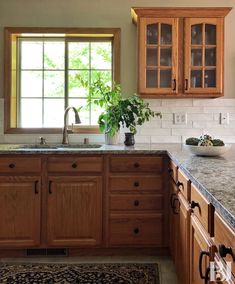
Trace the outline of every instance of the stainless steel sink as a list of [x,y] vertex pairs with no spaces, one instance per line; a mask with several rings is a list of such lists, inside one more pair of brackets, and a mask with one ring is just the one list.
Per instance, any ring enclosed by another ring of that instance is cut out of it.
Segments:
[[18,149],[27,150],[27,149],[32,150],[45,150],[56,149],[60,150],[69,149],[75,149],[73,150],[80,149],[95,149],[103,147],[101,146],[103,145],[95,144],[26,144],[24,145],[20,145],[16,148]]

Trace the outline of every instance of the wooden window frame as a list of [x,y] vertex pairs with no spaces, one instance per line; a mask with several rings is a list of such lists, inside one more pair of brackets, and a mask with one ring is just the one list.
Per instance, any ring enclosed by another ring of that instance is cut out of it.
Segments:
[[[112,37],[113,42],[112,47],[112,60],[113,80],[118,83],[120,83],[120,60],[121,32],[120,28],[45,28],[23,27],[5,27],[4,30],[4,134],[35,134],[39,133],[52,134],[61,134],[61,128],[19,128],[16,124],[16,112],[12,109],[12,105],[17,103],[16,92],[13,88],[17,85],[13,81],[14,79],[12,75],[12,66],[14,62],[12,54],[13,44],[13,36],[19,34],[27,33],[34,34],[44,34],[48,36],[50,34],[64,34],[69,37],[78,36],[89,37],[93,36],[97,37],[101,36],[102,37],[107,36]],[[98,126],[97,127],[91,126],[80,126],[75,128],[73,132],[84,133],[88,134],[93,133],[100,133]]]

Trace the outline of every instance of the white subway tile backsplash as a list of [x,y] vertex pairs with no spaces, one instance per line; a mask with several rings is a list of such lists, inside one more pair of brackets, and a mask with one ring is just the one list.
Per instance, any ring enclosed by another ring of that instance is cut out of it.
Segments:
[[[223,140],[227,143],[235,143],[235,99],[189,99],[150,99],[146,100],[150,105],[151,109],[162,113],[162,120],[158,117],[153,118],[140,127],[137,127],[137,133],[135,136],[136,143],[180,143],[185,141],[189,137],[195,136],[197,137],[207,133],[215,137]],[[62,133],[53,135],[54,134],[47,135],[33,134],[29,135],[23,134],[10,134],[4,135],[3,130],[3,105],[4,101],[0,98],[0,143],[38,143],[38,136],[44,136],[48,143],[60,143],[62,138]],[[95,143],[104,143],[104,134],[73,134],[69,135],[70,143],[79,143],[83,142],[84,138],[89,138],[90,142]],[[187,114],[187,125],[179,124],[177,125],[173,123],[173,114],[178,112]],[[220,122],[220,113],[229,113],[229,124],[221,125]],[[123,143],[124,139],[124,133],[129,130],[121,128],[120,143]]]

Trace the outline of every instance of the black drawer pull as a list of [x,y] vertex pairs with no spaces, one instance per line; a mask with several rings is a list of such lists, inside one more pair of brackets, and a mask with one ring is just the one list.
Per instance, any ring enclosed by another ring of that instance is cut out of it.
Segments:
[[134,162],[134,167],[137,168],[141,167],[140,166],[140,165],[137,161],[135,164]]
[[204,276],[203,274],[202,271],[202,264],[203,256],[209,256],[209,252],[205,251],[201,251],[199,257],[199,272],[201,279],[204,279],[205,281],[205,283],[207,283],[207,279],[208,275],[207,270]]
[[134,184],[135,187],[139,187],[139,185],[140,185],[138,181],[135,181]]
[[49,194],[52,194],[52,181],[49,181]]
[[73,163],[72,166],[72,168],[77,168],[77,163]]
[[15,169],[15,164],[11,163],[10,165],[9,163],[9,168],[13,169],[14,167]]
[[134,206],[139,206],[139,201],[137,200],[134,201]]
[[134,234],[138,234],[139,232],[139,228],[136,228],[133,230]]
[[35,194],[38,194],[39,192],[38,185],[38,181],[35,181],[34,184],[34,190]]
[[199,203],[194,201],[192,201],[190,205],[190,208],[193,209],[196,207],[198,207],[200,209]]
[[223,258],[227,256],[227,254],[231,255],[233,258],[234,260],[233,251],[232,253],[232,248],[230,247],[226,247],[226,246],[222,244],[220,245],[219,246],[219,253],[222,258],[223,256]]

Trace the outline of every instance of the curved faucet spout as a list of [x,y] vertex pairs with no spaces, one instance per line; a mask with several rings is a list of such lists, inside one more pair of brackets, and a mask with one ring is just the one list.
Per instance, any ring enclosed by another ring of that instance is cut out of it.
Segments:
[[67,120],[68,113],[70,109],[73,109],[75,116],[75,122],[76,124],[80,124],[81,122],[77,109],[74,107],[68,107],[65,109],[64,116],[64,122],[63,133],[63,137],[62,144],[69,144],[68,138],[68,134],[67,130],[68,124],[67,125],[68,118]]

